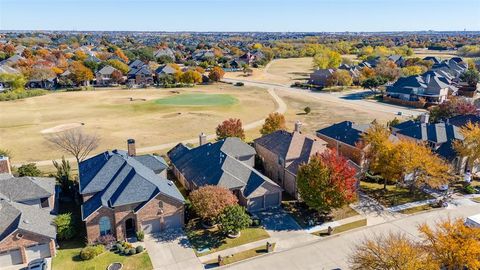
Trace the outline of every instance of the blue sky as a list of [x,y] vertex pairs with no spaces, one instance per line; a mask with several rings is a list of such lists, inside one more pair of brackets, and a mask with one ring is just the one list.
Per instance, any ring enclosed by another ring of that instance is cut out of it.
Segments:
[[480,0],[305,0],[129,0],[0,0],[0,30],[132,30],[155,31],[307,31],[317,32],[372,31],[442,30],[480,30]]

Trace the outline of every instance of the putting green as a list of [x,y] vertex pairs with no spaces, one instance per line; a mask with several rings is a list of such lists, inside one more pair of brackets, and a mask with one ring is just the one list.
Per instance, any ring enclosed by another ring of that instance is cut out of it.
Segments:
[[161,105],[184,106],[226,106],[235,104],[239,101],[234,97],[227,94],[214,94],[194,93],[189,94],[182,94],[166,98],[159,99],[155,100],[155,103]]

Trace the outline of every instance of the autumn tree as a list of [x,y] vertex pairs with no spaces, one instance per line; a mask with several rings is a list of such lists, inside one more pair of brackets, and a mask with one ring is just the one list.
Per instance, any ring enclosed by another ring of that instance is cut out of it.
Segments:
[[302,199],[310,208],[315,210],[320,213],[329,213],[334,208],[339,208],[351,202],[355,197],[355,185],[356,181],[355,177],[356,171],[348,163],[346,159],[333,150],[327,150],[325,153],[314,155],[307,164],[301,166],[298,171],[297,176],[297,183],[299,195]]
[[353,84],[353,80],[350,74],[347,70],[335,70],[327,79],[327,86],[349,86]]
[[190,199],[193,209],[203,220],[211,223],[216,222],[216,220],[226,207],[238,204],[238,200],[232,192],[224,187],[207,185],[195,190],[190,193]]
[[361,69],[359,77],[360,82],[362,82],[368,79],[372,78],[376,76],[375,70],[373,68],[365,67]]
[[480,79],[480,74],[477,70],[471,69],[468,70],[461,74],[460,78],[463,81],[467,82],[468,85],[472,87],[476,87]]
[[45,82],[49,79],[56,77],[56,75],[54,71],[50,68],[46,67],[39,67],[37,68],[33,68],[31,73],[30,75],[30,79],[38,80],[42,82],[42,87],[46,86],[45,85]]
[[229,137],[237,137],[244,141],[245,137],[245,133],[240,119],[232,118],[231,118],[224,121],[220,124],[217,126],[216,130],[217,140],[221,140],[226,138]]
[[126,63],[130,62],[129,61],[129,59],[120,48],[117,48],[114,53],[115,53],[115,55],[119,57],[121,59]]
[[210,71],[208,76],[210,80],[217,82],[221,80],[223,77],[225,73],[223,69],[220,67],[217,66],[213,67],[211,71]]
[[427,68],[423,66],[420,66],[414,65],[412,66],[408,66],[401,69],[402,76],[408,76],[419,75],[427,71]]
[[127,65],[121,61],[117,59],[111,59],[106,61],[106,64],[109,65],[122,72],[124,75],[128,73],[129,69],[128,65]]
[[383,60],[379,62],[375,68],[375,73],[379,76],[383,77],[389,81],[394,81],[400,77],[401,73],[401,71],[393,61],[387,60]]
[[194,70],[187,70],[187,71],[181,74],[180,79],[181,82],[189,84],[200,83],[202,82],[202,75],[198,72]]
[[284,115],[280,113],[276,112],[272,113],[271,112],[267,118],[266,118],[264,123],[260,131],[261,135],[266,135],[274,132],[278,130],[286,130],[286,121]]
[[451,97],[450,99],[444,102],[437,106],[430,108],[430,122],[436,122],[445,119],[460,115],[476,114],[477,108],[475,104],[462,97]]
[[475,164],[480,162],[480,126],[478,123],[474,124],[469,122],[463,127],[461,127],[460,132],[464,138],[463,140],[458,140],[453,142],[453,146],[457,153],[462,157],[467,157],[467,163],[469,168],[473,168]]
[[427,255],[424,251],[420,249],[419,244],[408,238],[405,234],[401,234],[390,233],[386,235],[377,235],[365,240],[354,248],[354,252],[350,257],[351,269],[356,270],[416,270],[420,269],[425,270],[429,269],[434,270],[434,268],[426,262]]
[[361,86],[365,89],[370,89],[373,91],[377,91],[379,87],[380,86],[385,85],[383,84],[387,83],[387,79],[384,78],[379,76],[374,76],[376,77],[368,78],[366,79],[361,82]]
[[92,71],[88,68],[81,62],[77,61],[76,61],[71,64],[70,68],[71,74],[71,78],[75,83],[80,84],[87,84],[91,79],[92,81],[94,77]]
[[123,76],[122,72],[121,72],[118,70],[114,70],[111,75],[111,77],[112,81],[116,83],[121,84],[125,82],[125,80]]
[[82,129],[78,128],[74,128],[61,132],[50,134],[46,138],[51,144],[53,146],[59,149],[69,153],[74,156],[78,164],[86,158],[90,152],[94,150],[98,147],[100,139],[97,135],[92,135],[85,133]]
[[314,65],[314,67],[321,69],[336,68],[340,65],[342,61],[342,57],[341,56],[338,52],[325,48],[323,49],[318,51],[314,57],[313,61]]

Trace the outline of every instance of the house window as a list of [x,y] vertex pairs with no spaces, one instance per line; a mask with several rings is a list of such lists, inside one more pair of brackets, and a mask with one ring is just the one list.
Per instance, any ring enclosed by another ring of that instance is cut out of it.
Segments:
[[111,234],[111,223],[109,218],[105,216],[102,216],[99,221],[100,235],[103,236],[109,234]]

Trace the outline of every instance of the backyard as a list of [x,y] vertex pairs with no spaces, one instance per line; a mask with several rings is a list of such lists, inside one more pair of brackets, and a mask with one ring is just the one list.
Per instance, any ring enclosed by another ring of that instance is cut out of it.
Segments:
[[[103,90],[53,93],[43,96],[14,101],[2,102],[0,109],[0,148],[11,148],[14,163],[19,163],[60,158],[64,153],[49,146],[44,138],[47,134],[82,125],[86,132],[99,134],[101,141],[96,153],[109,149],[124,149],[126,140],[130,138],[136,139],[138,148],[174,142],[197,137],[201,131],[211,135],[219,123],[230,117],[239,118],[246,124],[262,119],[275,110],[276,105],[272,98],[264,89],[253,87],[237,87],[226,84],[216,84],[192,88],[119,90]],[[18,144],[18,138],[22,138],[22,143]]]

